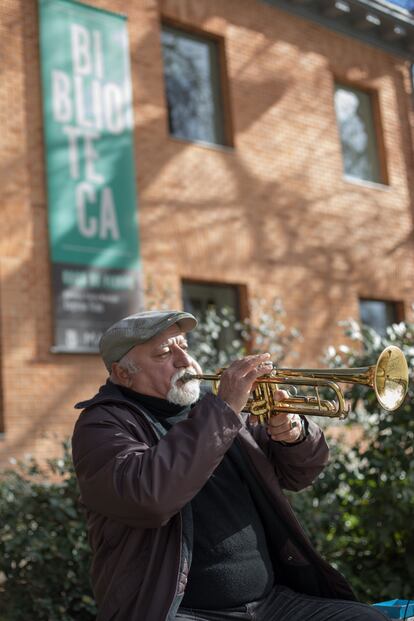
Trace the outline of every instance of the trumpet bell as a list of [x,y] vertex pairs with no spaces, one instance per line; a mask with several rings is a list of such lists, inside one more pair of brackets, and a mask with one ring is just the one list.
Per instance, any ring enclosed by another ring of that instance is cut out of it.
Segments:
[[376,364],[374,374],[374,388],[377,399],[380,404],[385,410],[392,411],[400,407],[403,402],[408,389],[409,374],[408,367],[405,357],[401,350],[397,347],[393,346],[388,346],[380,355]]

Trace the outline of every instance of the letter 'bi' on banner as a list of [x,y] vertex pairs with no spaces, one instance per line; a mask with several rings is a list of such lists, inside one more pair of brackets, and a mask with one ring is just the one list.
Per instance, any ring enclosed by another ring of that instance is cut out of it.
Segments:
[[55,340],[53,351],[70,352],[96,352],[99,339],[103,331],[116,320],[139,310],[139,259],[136,184],[133,146],[132,97],[127,29],[125,17],[69,0],[39,0],[45,146],[46,150],[49,228],[49,237],[52,265],[55,314]]

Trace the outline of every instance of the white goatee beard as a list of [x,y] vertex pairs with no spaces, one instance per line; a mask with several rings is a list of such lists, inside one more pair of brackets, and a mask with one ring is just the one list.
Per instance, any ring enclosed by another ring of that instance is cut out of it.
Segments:
[[185,374],[192,371],[191,367],[186,369],[182,369],[176,372],[171,379],[171,386],[167,394],[167,400],[177,405],[184,406],[190,405],[194,403],[198,400],[200,393],[200,385],[199,380],[191,380],[182,384],[181,386],[177,386],[176,382]]

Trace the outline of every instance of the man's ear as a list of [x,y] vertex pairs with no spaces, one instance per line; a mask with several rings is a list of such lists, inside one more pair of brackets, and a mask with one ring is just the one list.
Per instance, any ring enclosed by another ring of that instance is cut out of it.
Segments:
[[121,366],[118,362],[113,362],[111,369],[111,375],[113,382],[130,388],[132,382],[132,378],[130,372],[126,369]]

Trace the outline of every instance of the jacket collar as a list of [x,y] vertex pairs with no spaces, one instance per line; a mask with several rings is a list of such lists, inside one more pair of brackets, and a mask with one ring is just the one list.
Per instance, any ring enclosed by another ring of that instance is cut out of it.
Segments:
[[105,384],[100,387],[98,393],[90,399],[76,403],[74,407],[77,409],[85,409],[106,402],[115,403],[113,402],[127,403],[137,407],[137,403],[123,393],[118,386],[108,379]]
[[145,419],[156,438],[159,439],[167,432],[162,425],[146,408],[124,394],[119,388],[119,387],[108,379],[106,383],[100,387],[98,393],[90,399],[76,403],[74,407],[78,409],[86,410],[97,405],[108,404],[106,403],[127,405]]

